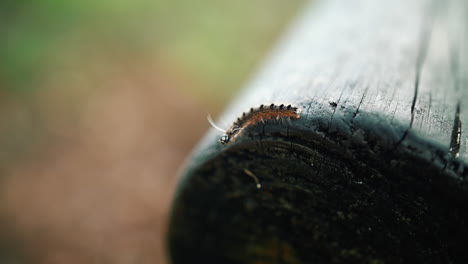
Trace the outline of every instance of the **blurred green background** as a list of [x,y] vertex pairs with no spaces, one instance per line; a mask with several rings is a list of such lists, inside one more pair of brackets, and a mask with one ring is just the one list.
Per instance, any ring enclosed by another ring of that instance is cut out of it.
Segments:
[[281,0],[196,1],[144,0],[61,1],[57,0],[3,0],[0,5],[0,205],[1,263],[165,263],[164,238],[168,210],[176,181],[176,172],[192,147],[208,128],[206,113],[218,114],[253,73],[302,4],[302,0],[285,1]]

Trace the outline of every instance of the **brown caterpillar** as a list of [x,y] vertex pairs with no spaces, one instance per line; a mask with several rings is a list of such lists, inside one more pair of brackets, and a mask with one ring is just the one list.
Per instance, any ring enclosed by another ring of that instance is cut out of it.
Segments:
[[213,127],[225,133],[219,140],[222,145],[227,144],[237,137],[243,129],[251,125],[270,119],[290,118],[298,119],[300,117],[298,108],[290,105],[286,106],[284,104],[278,105],[272,104],[268,106],[262,105],[257,108],[251,108],[249,112],[243,113],[241,117],[237,119],[237,120],[228,130],[224,130],[218,127],[208,115],[208,120]]

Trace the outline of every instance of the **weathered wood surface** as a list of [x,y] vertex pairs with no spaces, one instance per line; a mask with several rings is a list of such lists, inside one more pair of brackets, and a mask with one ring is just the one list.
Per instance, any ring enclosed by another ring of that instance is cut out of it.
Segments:
[[[173,263],[243,263],[390,262],[423,262],[466,263],[468,259],[468,130],[468,2],[463,0],[434,1],[430,0],[360,1],[331,0],[313,2],[279,45],[257,76],[219,119],[226,129],[244,112],[264,104],[291,104],[303,110],[299,119],[268,120],[246,128],[236,140],[225,145],[218,143],[220,133],[213,129],[203,140],[193,154],[181,179],[174,202],[168,239],[169,249]],[[261,188],[257,188],[254,176],[258,178]]]

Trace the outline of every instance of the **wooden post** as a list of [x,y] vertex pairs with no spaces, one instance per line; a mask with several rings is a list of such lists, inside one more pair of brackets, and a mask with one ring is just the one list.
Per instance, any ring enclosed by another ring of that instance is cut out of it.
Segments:
[[[188,162],[174,201],[168,237],[170,255],[174,264],[183,263],[327,263],[331,262],[384,263],[411,262],[468,263],[468,137],[468,2],[463,0],[401,0],[387,1],[365,0],[312,1],[255,78],[218,121],[228,131],[223,144],[218,141],[222,133],[214,129],[204,138]],[[287,105],[298,109],[288,113]]]

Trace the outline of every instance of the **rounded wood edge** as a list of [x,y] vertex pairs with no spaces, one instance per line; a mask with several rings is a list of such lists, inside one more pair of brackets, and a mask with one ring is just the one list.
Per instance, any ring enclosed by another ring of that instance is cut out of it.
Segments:
[[[352,261],[377,263],[414,261],[425,262],[439,261],[456,263],[468,259],[462,243],[468,234],[466,203],[468,199],[466,184],[451,176],[454,172],[427,157],[427,152],[433,153],[432,157],[436,157],[437,148],[410,135],[403,144],[394,149],[361,145],[366,141],[346,144],[342,133],[328,134],[303,128],[302,122],[282,124],[272,122],[268,124],[258,124],[245,133],[241,141],[225,148],[216,155],[189,170],[174,202],[168,236],[168,247],[173,263],[291,263],[346,262]],[[367,129],[369,136],[373,129]]]

